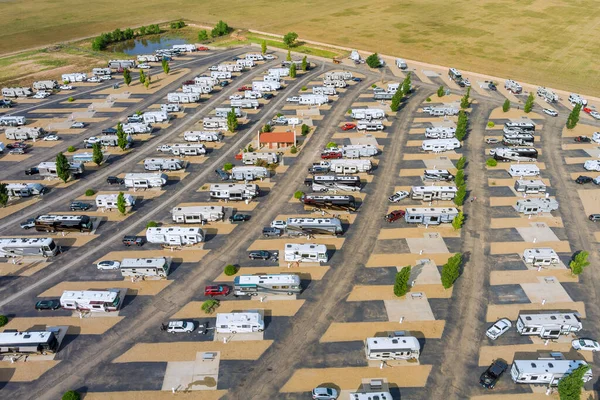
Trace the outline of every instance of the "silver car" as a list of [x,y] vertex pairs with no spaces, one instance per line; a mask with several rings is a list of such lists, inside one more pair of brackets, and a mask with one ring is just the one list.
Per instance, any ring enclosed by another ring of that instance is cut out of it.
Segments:
[[104,260],[105,261],[100,261],[97,265],[97,269],[100,270],[115,270],[119,269],[120,265],[120,262],[116,261]]
[[409,196],[409,192],[405,191],[398,191],[389,197],[388,199],[390,202],[395,203],[400,201],[408,197]]
[[332,388],[326,387],[317,387],[312,390],[312,399],[315,400],[333,400],[337,399],[338,395],[338,394],[337,390]]
[[492,325],[486,332],[486,336],[491,339],[495,340],[507,331],[512,327],[511,321],[505,318],[502,318]]

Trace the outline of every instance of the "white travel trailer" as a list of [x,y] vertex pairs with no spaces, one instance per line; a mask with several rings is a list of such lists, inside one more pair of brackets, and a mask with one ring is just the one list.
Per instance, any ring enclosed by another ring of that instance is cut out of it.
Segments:
[[127,134],[136,134],[151,133],[153,128],[152,127],[149,123],[125,123],[122,127],[124,132]]
[[523,253],[523,260],[526,264],[530,264],[534,266],[545,266],[556,265],[560,263],[560,259],[557,253],[551,248],[532,248],[530,249],[525,249]]
[[518,177],[539,176],[540,174],[540,169],[534,164],[514,164],[509,167],[508,173],[513,177]]
[[513,80],[509,79],[505,81],[505,89],[515,94],[520,94],[522,91],[522,87],[520,84]]
[[109,76],[112,74],[112,70],[109,68],[93,68],[92,71],[92,75],[97,76]]
[[33,89],[38,90],[50,90],[57,89],[59,85],[57,81],[53,80],[45,80],[41,81],[35,81],[33,84]]
[[389,390],[389,384],[382,379],[370,379],[370,381],[362,383],[361,388],[358,389],[358,391],[349,393],[349,400],[394,400]]
[[540,97],[544,98],[545,101],[549,103],[557,102],[559,100],[559,96],[554,92],[550,89],[543,87],[538,87],[537,91],[537,95]]
[[12,116],[4,116],[0,117],[0,126],[21,126],[26,124],[26,117],[22,116],[16,116],[10,115]]
[[569,103],[573,106],[578,105],[585,106],[589,103],[588,102],[585,98],[584,99],[581,95],[572,93],[572,94],[569,95],[568,99]]
[[598,160],[586,160],[584,164],[584,169],[586,169],[588,171],[600,171],[600,161]]
[[167,175],[160,173],[129,173],[125,175],[124,180],[125,186],[129,188],[150,188],[161,187],[166,184],[168,179]]
[[108,65],[109,68],[114,69],[128,69],[135,68],[136,64],[134,60],[109,60]]
[[171,264],[171,260],[163,257],[156,258],[126,258],[121,261],[120,266],[120,271],[123,277],[135,277],[166,279],[169,273]]
[[508,148],[497,148],[490,150],[490,155],[493,155],[494,159],[498,161],[506,162],[510,161],[525,162],[535,162],[538,157],[538,152],[536,148],[530,147],[520,147]]
[[[117,209],[118,207],[117,202],[118,198],[118,194],[101,194],[96,196],[95,202],[97,207],[107,209]],[[135,199],[132,195],[128,194],[124,194],[125,206],[128,207],[133,207],[135,204]]]
[[312,235],[319,234],[338,235],[343,233],[343,227],[340,219],[336,218],[288,218],[286,222],[286,232],[290,235]]
[[255,61],[264,61],[264,58],[262,54],[258,53],[247,53],[245,57],[245,59]]
[[[58,176],[56,166],[56,162],[41,162],[37,167],[39,171],[40,176],[57,178]],[[80,162],[74,162],[69,162],[71,175],[77,177],[84,172],[84,164]]]
[[238,167],[233,167],[230,175],[232,180],[243,181],[250,181],[258,179],[268,178],[270,175],[269,171],[267,168],[259,166],[242,166]]
[[379,149],[373,145],[345,145],[340,148],[342,152],[344,157],[352,158],[365,157],[369,157],[377,155],[379,153]]
[[162,58],[161,56],[155,55],[150,54],[148,55],[139,55],[137,56],[137,60],[139,63],[154,62],[161,62]]
[[430,127],[426,128],[425,133],[425,138],[436,139],[440,139],[455,138],[456,127],[447,127],[437,126],[435,127]]
[[147,228],[146,234],[146,238],[149,243],[159,244],[171,246],[192,245],[200,243],[204,240],[204,233],[202,229],[197,227],[184,227],[174,226],[172,227],[153,227]]
[[514,187],[517,192],[522,192],[530,194],[545,193],[547,188],[545,184],[542,180],[517,180]]
[[383,119],[386,115],[383,109],[351,109],[351,116],[353,119],[364,120]]
[[243,70],[243,66],[237,63],[222,63],[218,65],[217,66],[217,71],[242,72],[241,71]]
[[454,180],[454,175],[453,175],[447,170],[426,170],[424,171],[423,180],[426,181],[444,181],[448,182]]
[[174,92],[172,93],[168,93],[167,97],[167,101],[174,103],[191,103],[198,102],[200,99],[200,94],[198,93],[186,93]]
[[11,357],[18,355],[27,357],[33,354],[44,355],[57,353],[60,347],[60,343],[58,340],[59,328],[55,327],[47,327],[46,329],[37,331],[24,331],[20,332],[16,330],[6,330],[0,334],[0,354],[8,356],[11,360],[15,360]]
[[255,184],[212,184],[209,189],[211,198],[231,200],[234,201],[249,200],[259,195],[259,187]]
[[405,221],[408,223],[414,223],[428,225],[438,225],[442,223],[451,223],[458,214],[459,212],[457,208],[452,207],[450,208],[406,208]]
[[357,123],[357,130],[362,131],[378,131],[383,130],[386,128],[385,127],[381,121],[377,120],[359,120]]
[[250,68],[255,66],[255,64],[254,60],[248,59],[239,59],[235,62],[239,65],[240,65],[245,68]]
[[260,160],[264,160],[268,164],[274,164],[278,162],[278,157],[277,153],[271,152],[247,152],[242,154],[242,160],[243,164],[248,165],[252,165],[256,164],[256,162]]
[[348,185],[342,182],[337,181],[329,182],[323,182],[313,181],[311,186],[313,192],[328,192],[347,191],[351,192],[356,191],[361,191],[361,186]]
[[243,333],[262,332],[265,328],[265,324],[262,315],[257,311],[246,311],[248,312],[230,313],[217,313],[215,327],[217,333]]
[[3,88],[2,91],[2,95],[5,97],[27,97],[33,95],[33,93],[30,88],[26,87],[13,87],[9,88]]
[[434,153],[449,151],[460,148],[461,146],[460,141],[455,138],[451,138],[447,139],[436,139],[424,140],[422,143],[422,151],[430,151]]
[[530,198],[518,200],[515,207],[517,211],[522,213],[526,215],[535,214],[554,211],[558,209],[559,203],[555,199],[549,198]]
[[74,83],[77,82],[85,82],[87,79],[87,74],[83,73],[71,73],[67,74],[62,74],[61,78],[62,82]]
[[220,206],[191,206],[187,207],[175,207],[172,211],[172,218],[175,223],[201,223],[219,221],[223,220],[224,216],[224,207]]
[[223,136],[221,132],[215,131],[185,131],[184,134],[184,140],[190,142],[200,142],[204,141],[209,142],[217,142],[222,140]]
[[263,81],[266,82],[273,82],[280,83],[281,81],[281,77],[278,75],[264,75],[263,77]]
[[324,79],[337,80],[350,80],[354,77],[353,76],[352,72],[348,71],[334,71],[330,72],[327,72],[324,77]]
[[149,171],[161,171],[165,170],[175,171],[183,169],[183,163],[180,159],[174,158],[149,158],[144,160],[144,168]]
[[234,107],[238,107],[244,109],[257,109],[260,105],[257,99],[240,99],[238,100],[230,100],[230,106],[236,108]]
[[[118,145],[118,137],[115,135],[105,135],[98,138],[102,146],[109,147],[117,147]],[[126,138],[127,142],[126,144],[126,148],[129,148],[133,142],[132,138],[129,134]],[[74,160],[75,160],[77,155],[73,156]]]
[[198,143],[178,143],[171,145],[171,154],[178,156],[192,156],[203,155],[207,152],[206,148],[204,144]]
[[217,79],[231,79],[232,77],[232,75],[230,71],[211,71],[210,76]]
[[302,105],[321,105],[326,104],[330,101],[329,100],[328,96],[323,95],[307,94],[301,94],[299,97],[299,104]]
[[222,129],[227,129],[228,127],[227,120],[226,118],[214,117],[205,117],[203,120],[203,127],[206,129],[213,129],[217,130]]
[[5,135],[6,139],[11,140],[23,140],[36,139],[44,135],[46,132],[43,128],[37,127],[10,127],[5,130]]
[[411,199],[416,200],[428,201],[437,200],[451,200],[455,197],[458,190],[456,186],[413,186],[410,193]]
[[545,311],[541,313],[520,313],[516,323],[517,332],[522,335],[539,336],[543,339],[556,339],[563,335],[567,335],[578,332],[582,329],[582,325],[580,315],[576,312]]
[[6,185],[7,195],[10,197],[28,197],[37,195],[41,195],[47,192],[47,188],[39,183],[8,183]]
[[172,48],[173,50],[183,52],[194,52],[198,50],[194,44],[179,44],[177,45],[173,45]]
[[320,95],[324,95],[328,96],[330,95],[334,96],[338,94],[337,93],[336,89],[332,87],[320,86],[316,86],[312,88],[312,90],[313,94]]
[[366,338],[365,343],[365,351],[367,360],[419,360],[421,346],[417,338],[410,336],[397,336],[395,337],[374,337]]
[[194,78],[194,81],[196,85],[207,86],[212,86],[210,87],[217,85],[219,82],[219,80],[213,77],[203,76],[199,76]]
[[269,68],[267,72],[268,75],[274,76],[285,77],[289,76],[289,68]]
[[[520,383],[542,385],[557,386],[560,380],[571,373],[579,367],[583,365],[588,365],[585,361],[579,360],[567,360],[559,353],[562,357],[557,359],[553,358],[540,358],[532,360],[514,360],[510,372],[512,380],[516,383]],[[592,371],[590,367],[581,379],[585,382],[592,380]]]
[[161,110],[159,111],[150,111],[143,113],[142,118],[143,116],[143,121],[146,123],[159,123],[169,121],[170,117],[167,111]]
[[330,172],[346,174],[347,173],[354,173],[367,172],[372,169],[372,164],[370,160],[346,159],[334,159],[329,161],[329,170]]
[[198,95],[211,93],[212,91],[212,87],[213,86],[193,84],[195,85],[183,85],[182,88],[182,92],[186,94],[198,94]]
[[323,86],[327,87],[336,88],[345,88],[347,85],[346,81],[342,80],[333,80],[325,79],[323,82]]
[[239,275],[234,278],[234,287],[233,291],[235,296],[257,296],[261,293],[278,294],[286,294],[290,296],[302,292],[301,280],[299,276],[295,274],[263,274],[261,275]]
[[161,104],[160,107],[161,111],[168,112],[166,113],[176,112],[180,112],[181,110],[181,108],[179,104],[176,104],[171,103],[167,104]]
[[284,258],[286,262],[317,262],[322,263],[328,261],[327,247],[322,244],[306,244],[286,243],[284,250]]
[[226,108],[216,108],[215,111],[215,116],[218,117],[223,118],[227,118],[227,115],[233,110],[236,116],[236,117],[241,118],[244,114],[240,108],[224,107]]
[[70,310],[97,312],[111,312],[118,311],[122,304],[119,289],[110,289],[106,290],[74,291],[64,291],[60,298],[60,304],[63,309]]
[[432,116],[451,116],[458,115],[459,111],[459,109],[454,107],[446,106],[439,106],[435,107],[430,107],[427,112]]
[[252,90],[258,92],[269,92],[281,89],[281,83],[278,81],[253,81],[252,84]]
[[0,257],[26,257],[30,256],[49,257],[55,256],[59,252],[59,248],[55,243],[52,238],[27,238],[22,237],[18,238],[0,238]]

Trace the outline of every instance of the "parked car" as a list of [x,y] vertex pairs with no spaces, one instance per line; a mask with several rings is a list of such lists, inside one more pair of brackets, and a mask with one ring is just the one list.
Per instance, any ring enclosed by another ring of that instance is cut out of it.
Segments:
[[91,205],[87,203],[75,201],[74,201],[70,203],[70,210],[73,211],[85,211],[91,208]]
[[253,251],[249,252],[249,258],[253,260],[260,259],[264,260],[268,260],[271,256],[271,254],[269,251],[261,250],[256,250],[258,251]]
[[238,90],[239,92],[250,91],[252,90],[252,86],[244,85],[238,88]]
[[104,135],[116,135],[117,133],[117,129],[110,127],[102,130],[101,133]]
[[312,390],[312,399],[315,400],[336,400],[338,396],[338,393],[336,389],[328,387],[317,387]]
[[581,338],[579,339],[575,339],[572,341],[572,345],[573,349],[578,350],[583,350],[595,352],[600,351],[600,345],[597,341],[592,339]]
[[120,265],[120,262],[116,261],[105,260],[97,263],[97,269],[100,270],[114,270],[119,269]]
[[152,67],[151,65],[147,64],[139,64],[138,67],[140,69],[151,69]]
[[229,81],[225,80],[224,80],[220,82],[219,81],[219,86],[224,87],[228,86],[229,85]]
[[408,197],[409,196],[409,192],[405,191],[398,191],[389,197],[388,199],[390,202],[395,203],[400,201]]
[[271,227],[264,227],[262,233],[264,237],[276,237],[281,236],[281,231],[279,228]]
[[493,389],[495,385],[498,381],[502,375],[508,368],[507,363],[502,360],[494,360],[490,366],[480,377],[479,384],[485,388],[489,389]]
[[26,175],[32,175],[40,173],[37,167],[32,167],[25,170],[25,172]]
[[600,214],[590,214],[589,216],[589,220],[595,222],[600,221]]
[[589,177],[590,176],[585,176],[581,175],[576,179],[576,183],[579,184],[585,184],[589,183],[593,181],[593,178]]
[[341,126],[342,131],[343,130],[346,131],[350,130],[358,128],[357,127],[357,125],[353,123],[346,123]]
[[108,176],[106,182],[111,185],[116,184],[120,184],[118,185],[124,184],[124,180],[125,179],[114,176]]
[[558,116],[558,112],[554,110],[546,108],[545,108],[541,111],[546,114],[553,117],[557,117]]
[[229,99],[232,100],[238,100],[243,99],[243,96],[238,94],[237,95],[233,95],[229,96]]
[[8,154],[13,155],[21,155],[25,154],[25,149],[23,148],[12,148],[8,153]]
[[73,122],[70,127],[70,128],[75,129],[80,129],[85,127],[85,123],[81,122]]
[[206,296],[212,297],[217,296],[227,296],[231,291],[231,287],[227,285],[210,285],[205,287],[204,294]]
[[13,102],[11,100],[5,99],[1,99],[0,102],[0,108],[11,108],[13,106]]
[[89,78],[88,77],[87,82],[95,83],[99,83],[100,81],[99,77],[93,76]]
[[464,81],[465,80],[460,80],[456,81],[456,84],[460,87],[466,87],[466,85]]
[[229,217],[229,221],[232,222],[244,222],[250,220],[251,216],[246,214],[238,214],[236,213]]
[[208,51],[209,49],[208,47],[204,46],[198,46],[197,49],[199,51]]
[[275,96],[271,93],[263,93],[262,98],[266,100],[269,100],[273,98]]
[[321,153],[321,159],[341,159],[343,156],[342,152],[340,151],[325,151]]
[[486,334],[487,337],[493,340],[495,340],[507,331],[512,327],[511,321],[505,318],[502,318],[495,323],[487,329]]
[[583,107],[582,109],[584,112],[589,114],[590,113],[593,111],[591,108],[587,107]]
[[591,139],[589,137],[585,136],[578,136],[574,138],[575,143],[576,142],[585,143],[590,143],[591,141]]
[[123,237],[122,241],[124,245],[128,247],[132,245],[141,246],[144,244],[144,238],[137,236],[129,235],[127,235]]
[[50,93],[43,91],[39,91],[32,97],[35,99],[44,99],[50,96]]
[[170,321],[166,327],[166,331],[173,334],[178,333],[191,333],[193,332],[195,327],[193,322],[189,321],[179,320],[175,321]]
[[486,138],[485,141],[487,144],[496,144],[500,142],[500,140],[496,138]]
[[275,220],[271,222],[270,227],[272,228],[276,228],[282,230],[286,228],[287,226],[287,221],[285,220]]
[[385,220],[389,223],[393,222],[400,219],[405,216],[405,211],[403,210],[395,210],[389,213],[390,214],[385,215]]
[[600,185],[600,176],[599,176],[595,178],[594,178],[592,182],[597,185]]
[[15,149],[19,148],[21,149],[25,149],[28,147],[27,143],[23,142],[14,142],[6,145],[6,148],[11,149]]
[[102,81],[112,80],[113,79],[111,75],[103,75],[98,78]]
[[599,120],[600,120],[600,112],[594,110],[590,112],[590,117],[591,115],[594,119]]
[[51,299],[49,300],[43,300],[36,302],[35,307],[35,309],[39,311],[44,310],[55,310],[60,309],[60,301],[56,299]]
[[224,181],[229,180],[230,176],[225,171],[221,170],[215,170],[215,172],[222,181]]
[[465,79],[467,78],[463,79],[463,82],[466,87],[470,87],[471,85],[471,84],[469,80],[470,79]]
[[35,227],[35,218],[30,218],[20,224],[20,227],[27,230],[31,228]]
[[263,58],[267,60],[271,60],[275,59],[275,56],[274,56],[270,54],[266,54],[262,56],[264,57]]
[[46,136],[42,139],[45,141],[57,141],[61,138],[59,136],[54,134],[51,134]]
[[357,77],[353,77],[352,80],[352,81],[357,82],[362,82],[362,79]]
[[58,88],[61,90],[73,90],[73,86],[69,85],[62,85]]
[[497,91],[497,89],[496,85],[492,82],[491,81],[488,85],[488,88],[492,91]]

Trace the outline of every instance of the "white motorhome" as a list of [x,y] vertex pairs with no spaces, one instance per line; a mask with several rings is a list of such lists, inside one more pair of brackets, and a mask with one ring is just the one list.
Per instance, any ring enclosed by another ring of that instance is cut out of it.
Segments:
[[323,95],[307,94],[301,94],[299,97],[299,104],[302,105],[321,105],[326,104],[330,101],[329,100],[328,96]]
[[545,266],[556,265],[560,263],[560,259],[557,253],[551,248],[532,248],[530,249],[526,249],[524,250],[522,258],[525,263],[538,267],[539,266]]
[[[57,178],[58,177],[56,165],[56,162],[41,162],[37,167],[39,171],[40,176]],[[84,164],[80,162],[69,162],[70,170],[72,176],[77,177],[84,172]]]
[[247,53],[245,57],[245,59],[251,60],[254,61],[264,61],[264,58],[262,54],[258,53]]
[[267,168],[259,166],[242,166],[238,167],[233,167],[230,175],[232,180],[243,181],[252,181],[258,179],[268,178],[270,175],[269,171]]
[[536,130],[536,124],[532,122],[526,121],[510,121],[505,123],[503,129],[506,131],[505,129],[510,129],[509,133],[510,132],[514,132],[515,131],[525,133],[534,133]]
[[509,167],[508,173],[513,177],[518,177],[539,176],[540,174],[540,169],[534,164],[514,164]]
[[[104,135],[99,137],[98,138],[98,139],[101,145],[107,147],[117,147],[118,145],[118,137],[115,135]],[[133,142],[132,138],[129,134],[126,138],[127,143],[126,144],[126,148],[129,148]],[[74,159],[75,160],[76,158],[77,154],[76,156],[75,154]]]
[[122,125],[123,131],[127,134],[136,134],[151,133],[153,128],[151,124],[147,123],[126,123]]
[[38,195],[42,195],[48,191],[46,187],[38,183],[8,183],[6,185],[7,195],[10,197],[28,197]]
[[[100,194],[96,196],[95,203],[98,208],[111,209],[118,209],[118,194]],[[135,199],[132,195],[128,194],[124,194],[125,207],[133,207],[135,204]]]
[[459,140],[455,138],[451,138],[447,139],[436,139],[424,140],[421,147],[423,151],[430,151],[434,153],[449,151],[460,148],[461,144]]
[[231,200],[235,201],[248,200],[252,199],[258,196],[260,193],[259,187],[255,184],[212,184],[209,189],[211,198]]
[[554,199],[550,198],[529,198],[525,199],[518,200],[515,207],[517,211],[522,213],[526,215],[532,215],[545,212],[549,212],[557,210],[560,204]]
[[281,77],[278,75],[264,75],[263,78],[263,82],[267,82],[280,83],[281,81]]
[[389,390],[389,384],[382,379],[370,379],[370,381],[362,383],[361,388],[358,389],[358,391],[349,393],[349,400],[394,400]]
[[123,277],[137,277],[166,279],[169,273],[171,264],[171,260],[163,257],[156,258],[126,258],[121,261],[120,266],[120,271]]
[[163,58],[158,55],[148,54],[150,55],[137,55],[137,60],[139,63],[154,62],[161,62],[162,59]]
[[252,90],[256,92],[269,92],[281,89],[281,83],[277,81],[253,81],[252,84]]
[[160,244],[172,246],[191,245],[198,244],[204,240],[204,233],[202,229],[197,227],[185,227],[174,226],[170,227],[148,227],[146,233],[146,238],[149,243]]
[[60,345],[58,337],[60,327],[47,327],[46,329],[34,331],[30,330],[20,332],[16,330],[6,330],[0,334],[0,353],[3,357],[7,356],[12,361],[14,356],[25,356],[25,360],[30,355],[35,354],[42,355],[53,354],[59,351]]
[[405,221],[408,223],[414,223],[428,225],[438,225],[442,223],[451,223],[458,214],[459,212],[457,208],[452,207],[450,208],[407,208],[405,211]]
[[255,66],[255,64],[254,60],[248,59],[239,59],[235,62],[239,65],[240,65],[245,68],[250,68]]
[[424,112],[428,112],[431,116],[451,116],[458,115],[459,111],[459,109],[454,107],[448,106],[438,106],[434,107],[431,107]]
[[284,258],[286,262],[316,262],[323,263],[328,261],[327,247],[322,244],[312,244],[308,243],[304,244],[286,243],[284,249]]
[[360,186],[348,185],[342,182],[337,181],[331,182],[325,182],[313,181],[311,186],[313,192],[333,192],[342,191],[351,192],[358,191],[362,190]]
[[337,93],[336,89],[332,87],[320,86],[316,86],[312,88],[312,90],[313,94],[318,95],[324,95],[328,96],[330,95],[334,96],[338,94]]
[[109,68],[114,69],[131,69],[136,67],[136,64],[134,60],[109,60],[108,65]]
[[161,110],[159,111],[150,111],[143,113],[142,117],[144,122],[147,123],[159,123],[169,121],[170,117],[167,111]]
[[538,150],[532,147],[514,147],[512,148],[497,148],[490,150],[490,155],[493,155],[494,159],[498,161],[507,162],[511,161],[524,162],[536,162],[538,155]]
[[243,333],[262,332],[265,328],[265,324],[262,315],[257,311],[246,311],[248,312],[228,313],[217,313],[215,327],[217,333]]
[[[535,141],[535,137],[530,133],[515,132],[509,133],[504,132],[502,142],[504,145],[517,146],[533,146]],[[504,128],[505,132],[508,128]]]
[[175,171],[183,169],[183,163],[180,159],[174,158],[148,158],[144,160],[144,168],[149,171],[161,171],[166,170]]
[[63,309],[70,310],[97,312],[111,312],[118,311],[122,304],[119,289],[110,289],[106,290],[72,291],[64,291],[60,298],[60,304]]
[[372,169],[372,164],[370,160],[354,159],[333,159],[328,162],[330,172],[346,174],[347,173],[354,173],[367,172]]
[[340,148],[342,152],[344,157],[352,158],[365,157],[369,157],[377,155],[379,153],[379,149],[373,145],[345,145]]
[[9,88],[3,88],[2,91],[2,95],[5,97],[27,97],[33,95],[33,93],[30,88],[26,87],[13,87]]
[[335,80],[325,79],[323,82],[323,86],[327,87],[336,88],[345,88],[347,85],[346,81],[342,80]]
[[520,94],[522,91],[522,87],[520,84],[513,80],[507,79],[505,82],[505,89],[515,94]]
[[129,188],[150,188],[161,187],[166,184],[168,179],[167,175],[160,173],[129,173],[125,175],[124,180],[125,186]]
[[178,143],[170,145],[172,154],[178,156],[192,156],[203,155],[207,152],[206,148],[204,144],[198,143]]
[[242,72],[241,71],[243,70],[243,66],[237,63],[222,63],[218,65],[217,66],[217,71]]
[[92,71],[92,75],[97,76],[109,76],[112,74],[112,70],[109,68],[93,68]]
[[9,116],[1,116],[0,119],[0,126],[20,126],[25,125],[27,121],[25,116],[15,116],[11,115]]
[[198,94],[198,95],[211,93],[213,89],[212,90],[212,86],[195,84],[193,85],[183,85],[182,88],[182,92],[185,94]]
[[21,127],[14,127],[6,128],[5,133],[5,137],[9,140],[26,140],[35,139],[39,138],[47,132],[43,128],[39,127],[25,127],[19,126]]
[[365,352],[367,360],[418,360],[420,355],[421,346],[417,338],[410,336],[397,336],[393,337],[370,337],[365,339]]
[[545,193],[547,188],[545,184],[542,180],[522,180],[518,179],[515,183],[514,187],[517,192],[522,192],[530,194]]
[[563,335],[567,335],[578,332],[582,329],[582,325],[580,315],[576,312],[545,311],[541,313],[520,313],[516,323],[517,332],[522,335],[538,336],[544,339],[556,339]]
[[62,82],[74,83],[75,82],[85,82],[87,79],[87,74],[83,73],[71,73],[67,74],[62,74],[61,78]]
[[200,94],[198,93],[186,93],[174,92],[172,93],[168,93],[167,97],[167,101],[174,103],[191,103],[198,102],[200,99]]
[[559,100],[559,96],[554,92],[550,89],[543,87],[538,87],[537,91],[537,95],[540,97],[544,98],[545,101],[549,103],[557,102]]
[[203,128],[206,129],[213,129],[217,130],[222,129],[226,129],[228,128],[227,119],[225,118],[213,117],[205,117],[203,120]]
[[175,223],[201,223],[219,221],[223,220],[224,216],[224,207],[220,206],[191,206],[187,207],[175,207],[172,211],[172,218]]
[[383,130],[386,128],[385,127],[381,121],[377,120],[359,120],[357,123],[357,130],[362,131],[378,131]]
[[449,78],[454,81],[457,82],[462,81],[463,79],[463,77],[460,71],[454,68],[450,68],[448,74]]
[[209,86],[214,86],[218,84],[219,80],[213,77],[203,76],[199,76],[194,78],[194,81],[196,85]]
[[454,180],[454,175],[453,175],[447,170],[426,170],[424,171],[423,180],[426,181],[444,181],[448,182]]
[[222,140],[223,136],[222,132],[214,131],[185,131],[184,134],[184,140],[190,142],[200,142],[204,141],[209,142],[217,142]]
[[575,94],[573,93],[569,95],[568,99],[569,103],[573,106],[577,105],[586,106],[588,103],[588,101],[584,98],[578,94]]
[[[542,385],[557,386],[561,379],[583,365],[588,365],[587,362],[580,360],[567,360],[563,357],[559,358],[541,358],[530,360],[514,360],[510,372],[512,380],[516,383],[520,383]],[[582,379],[584,383],[592,380],[592,371],[590,367],[584,375]]]
[[600,161],[598,160],[586,160],[584,164],[584,169],[588,171],[600,171]]
[[[240,108],[224,107],[226,108],[216,108],[215,111],[215,116],[218,117],[223,118],[227,118],[228,114],[233,110],[233,111],[238,119],[244,116],[244,114]],[[223,128],[226,129],[227,127]]]
[[264,160],[268,164],[274,164],[278,162],[278,157],[277,153],[271,152],[247,152],[242,154],[242,160],[243,164],[248,165],[252,165],[256,164],[256,162],[260,160]]
[[428,201],[437,200],[453,200],[458,190],[456,186],[413,186],[410,193],[411,199],[416,200]]
[[55,256],[60,250],[52,238],[27,238],[22,237],[18,238],[0,238],[0,257],[26,257],[30,256],[49,257]]
[[33,89],[38,90],[50,90],[57,89],[59,85],[57,81],[53,80],[45,80],[41,81],[35,81],[33,84]]
[[335,80],[350,80],[354,77],[353,76],[352,72],[348,71],[331,71],[333,72],[329,72],[325,73],[324,79]]
[[232,77],[232,75],[230,71],[211,71],[210,76],[217,79],[231,79]]
[[384,110],[380,109],[351,109],[351,117],[354,119],[363,120],[384,119],[386,115]]
[[456,129],[455,127],[449,127],[438,126],[434,127],[430,127],[426,128],[425,133],[425,138],[436,139],[442,139],[453,138],[455,137]]
[[161,111],[163,111],[169,113],[174,112],[178,112],[182,111],[181,106],[178,104],[169,103],[167,104],[161,104],[160,107]]
[[194,52],[198,50],[194,44],[176,44],[178,45],[173,45],[172,48],[174,50],[182,52]]

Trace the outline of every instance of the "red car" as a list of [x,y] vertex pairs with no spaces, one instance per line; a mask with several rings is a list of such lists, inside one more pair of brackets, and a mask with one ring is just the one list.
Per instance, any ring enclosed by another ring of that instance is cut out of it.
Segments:
[[345,131],[349,130],[356,129],[356,124],[352,123],[344,123],[346,124],[342,125],[341,129]]
[[583,111],[589,114],[590,113],[593,111],[591,108],[587,107],[583,107]]
[[341,159],[343,155],[342,156],[342,152],[334,151],[336,152],[330,151],[326,151],[328,152],[322,152],[321,155],[321,159]]
[[199,51],[208,51],[209,49],[208,47],[202,46],[198,46],[197,49]]
[[204,292],[205,296],[213,297],[216,296],[226,296],[230,293],[231,289],[230,286],[226,285],[212,285],[210,286],[206,286]]
[[591,141],[591,139],[589,137],[585,136],[578,136],[574,138],[574,141],[584,143],[590,143]]
[[393,222],[405,216],[405,211],[403,210],[395,210],[385,216],[385,220],[389,223]]
[[252,90],[252,86],[245,85],[238,88],[239,93],[240,92],[245,91],[250,91]]

